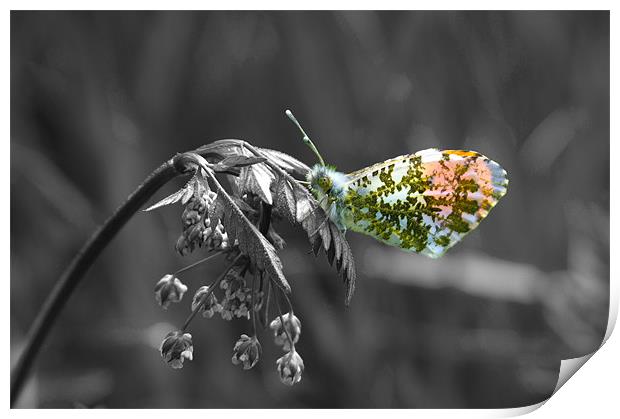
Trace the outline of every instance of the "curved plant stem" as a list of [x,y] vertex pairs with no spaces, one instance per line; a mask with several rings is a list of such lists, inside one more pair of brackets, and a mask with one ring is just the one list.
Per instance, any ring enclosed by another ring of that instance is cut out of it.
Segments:
[[[12,407],[18,398],[28,375],[47,336],[72,293],[85,274],[108,244],[131,218],[154,194],[161,187],[175,177],[197,169],[195,154],[220,161],[226,155],[227,149],[234,146],[245,145],[256,155],[263,156],[259,151],[243,140],[230,139],[217,141],[189,153],[178,154],[151,173],[146,179],[88,240],[73,259],[54,286],[35,319],[28,333],[25,346],[12,371],[11,379],[10,403]],[[260,221],[261,233],[266,234],[271,216],[266,216]],[[268,161],[269,166],[291,179],[296,180],[279,167]],[[270,215],[271,208],[264,208],[266,215]]]
[[251,298],[250,307],[250,313],[252,321],[253,332],[253,336],[256,337],[257,333],[256,324],[256,313],[255,309],[256,297],[255,285],[256,281],[256,276],[257,274],[255,273],[252,280]]
[[272,206],[261,201],[261,211],[259,223],[258,228],[261,233],[266,237],[270,226],[271,220]]
[[[260,217],[258,221],[258,231],[260,231],[263,236],[267,237],[267,233],[271,224],[271,214],[272,206],[262,201],[261,200],[260,209]],[[254,285],[256,281],[256,274],[254,274],[254,278],[252,281],[252,326],[254,330],[254,336],[256,336],[256,321],[257,311],[254,311],[255,296]],[[267,296],[267,301],[266,303],[269,307],[269,296]],[[271,279],[267,282],[271,285]],[[265,316],[265,323],[267,322],[267,318]]]
[[266,328],[268,324],[269,320],[269,308],[271,293],[271,281],[268,279],[266,283],[267,290],[265,294],[266,299],[264,303],[264,309],[262,315],[259,319],[261,320],[261,327]]
[[213,258],[223,253],[222,251],[215,251],[215,252],[209,255],[204,258],[197,261],[185,267],[180,269],[173,273],[174,277],[175,276],[181,273],[189,270],[204,263]]
[[[259,231],[266,237],[271,223],[272,206],[262,201],[261,202],[261,207],[260,216],[258,224]],[[269,302],[271,281],[269,278],[267,282],[268,290],[265,303],[264,319],[261,318],[262,327],[266,327],[268,320]],[[253,322],[254,329],[254,333],[256,336],[256,325],[254,320]],[[253,311],[252,315],[254,319],[258,313]],[[263,276],[261,273],[261,291],[262,289],[262,283]],[[254,302],[252,302],[253,307]],[[253,286],[254,289],[254,283]]]
[[[283,329],[289,342],[290,346],[290,350],[292,353],[295,349],[294,343],[290,334],[285,325],[281,308],[278,300],[277,293],[278,289],[274,290],[274,298],[279,314],[280,321]],[[292,315],[292,313],[288,313],[288,318],[290,319]]]
[[289,295],[284,294],[285,297],[288,305],[289,307],[290,314],[292,315],[294,314],[293,309],[293,307],[289,297],[287,296]]
[[157,190],[169,181],[184,172],[184,155],[178,155],[164,163],[149,175],[145,180],[94,234],[90,238],[79,251],[53,288],[36,317],[27,335],[25,347],[12,371],[11,378],[10,404],[12,406],[18,397],[36,357],[62,309],[78,284],[99,255],[127,222],[152,196]]

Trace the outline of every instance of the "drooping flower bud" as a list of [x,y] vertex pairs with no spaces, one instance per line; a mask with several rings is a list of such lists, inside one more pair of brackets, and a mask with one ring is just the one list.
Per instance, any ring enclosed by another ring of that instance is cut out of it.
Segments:
[[[278,316],[271,322],[269,327],[273,330],[275,343],[282,346],[284,350],[290,350],[291,346],[286,331],[294,344],[298,342],[301,332],[301,324],[299,319],[293,314],[289,312],[289,313],[283,315],[282,318]],[[282,320],[284,321],[284,325],[282,324]]]
[[252,337],[242,334],[240,338],[236,343],[233,349],[232,363],[236,365],[242,364],[243,370],[249,370],[258,362],[261,349],[260,343],[255,336]]
[[160,351],[164,361],[174,369],[179,369],[183,367],[183,363],[184,359],[193,360],[193,347],[191,334],[179,331],[175,331],[169,333],[164,339],[161,346]]
[[281,382],[287,385],[291,386],[301,381],[303,370],[304,372],[304,364],[302,359],[298,353],[293,348],[293,350],[287,353],[276,361],[277,369]]
[[253,308],[255,312],[259,312],[262,309],[264,301],[264,293],[263,291],[259,291],[254,293],[254,295]]
[[184,234],[181,234],[177,240],[176,245],[175,243],[175,248],[177,251],[181,256],[185,256],[192,252],[194,250],[194,246],[192,246],[192,244],[188,242]]
[[166,310],[171,302],[179,302],[188,288],[177,278],[170,274],[167,274],[157,283],[154,290],[155,292],[155,297],[159,305]]
[[[216,312],[220,312],[222,308],[221,304],[219,304],[216,296],[211,292],[204,303],[200,309],[204,317],[211,318]],[[203,286],[198,289],[193,298],[192,305],[192,310],[195,310],[201,300],[209,290],[209,286]]]
[[190,243],[198,242],[202,236],[203,233],[205,229],[204,224],[203,226],[200,222],[199,224],[194,224],[189,227],[184,231],[187,241]]

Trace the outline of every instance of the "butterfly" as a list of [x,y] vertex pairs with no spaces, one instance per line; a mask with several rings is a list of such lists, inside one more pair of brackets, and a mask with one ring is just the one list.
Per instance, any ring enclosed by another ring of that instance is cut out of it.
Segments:
[[426,149],[413,154],[399,156],[348,174],[337,171],[334,166],[326,165],[318,151],[291,112],[287,110],[286,114],[301,130],[304,141],[318,157],[319,162],[313,166],[307,176],[307,182],[311,191],[331,221],[342,231],[350,230],[368,235],[388,245],[434,258],[441,256],[470,232],[474,230],[507,191],[508,180],[506,171],[496,162],[475,151]]

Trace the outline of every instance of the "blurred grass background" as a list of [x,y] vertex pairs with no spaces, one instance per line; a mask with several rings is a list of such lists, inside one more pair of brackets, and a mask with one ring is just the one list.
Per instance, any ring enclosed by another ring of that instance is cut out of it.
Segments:
[[[179,372],[166,367],[156,349],[166,332],[181,325],[190,307],[187,300],[164,313],[154,302],[153,287],[158,278],[200,257],[181,258],[172,250],[180,229],[180,206],[136,215],[95,265],[68,304],[42,353],[21,407],[316,407],[327,408],[402,407],[514,407],[539,402],[555,389],[560,359],[581,356],[599,346],[606,327],[609,299],[609,12],[11,12],[11,358],[18,354],[27,330],[56,279],[88,236],[157,165],[174,154],[222,138],[243,138],[259,146],[281,150],[312,164],[314,158],[282,111],[292,108],[327,160],[348,172],[385,159],[430,147],[474,149],[501,163],[510,175],[509,192],[479,228],[437,262],[389,248],[359,235],[349,234],[358,267],[358,288],[350,308],[343,307],[343,286],[322,255],[315,261],[303,232],[283,223],[279,230],[289,243],[282,256],[304,330],[298,347],[307,367],[301,384],[291,389],[280,384],[274,367],[278,352],[264,333],[262,361],[248,373],[230,363],[232,347],[239,334],[250,330],[247,322],[197,319],[192,328],[196,359]],[[213,278],[223,266],[216,262],[181,277],[191,292]],[[160,193],[174,191],[181,181]]]

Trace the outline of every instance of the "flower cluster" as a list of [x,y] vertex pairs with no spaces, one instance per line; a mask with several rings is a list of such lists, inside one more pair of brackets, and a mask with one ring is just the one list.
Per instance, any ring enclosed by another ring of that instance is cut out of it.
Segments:
[[220,221],[215,226],[211,226],[211,221],[208,217],[207,210],[213,203],[217,195],[200,182],[194,180],[194,191],[193,195],[188,202],[182,214],[181,219],[183,227],[183,232],[177,241],[176,248],[179,253],[184,256],[194,251],[196,247],[218,250],[226,249],[228,246],[228,237]]
[[[242,334],[233,347],[231,361],[245,370],[251,369],[258,363],[262,350],[257,334],[257,317],[265,325],[269,310],[269,300],[278,303],[278,293],[286,296],[283,285],[288,286],[281,273],[281,266],[270,252],[283,247],[283,241],[271,227],[271,206],[266,211],[264,201],[253,193],[245,193],[233,198],[228,196],[215,177],[199,171],[184,188],[151,208],[179,201],[185,205],[182,215],[183,231],[176,244],[176,249],[183,256],[201,247],[211,250],[213,255],[223,254],[229,265],[220,276],[209,284],[198,287],[191,302],[191,312],[181,330],[168,333],[161,346],[161,354],[165,362],[173,368],[182,368],[184,360],[193,358],[192,336],[185,331],[198,313],[207,318],[213,318],[218,312],[223,320],[244,319],[251,320],[253,333]],[[286,297],[291,312],[278,316],[269,323],[275,343],[283,349],[284,353],[276,362],[276,370],[281,381],[288,386],[300,382],[305,364],[295,348],[301,333],[301,322],[293,313],[291,302]],[[208,260],[211,256],[163,277],[155,287],[156,299],[162,307],[167,308],[171,302],[179,302],[188,288],[175,276]],[[228,159],[228,164],[239,164],[248,173],[245,159]],[[259,256],[266,258],[260,263],[271,264],[270,271],[256,261]],[[244,241],[256,234],[263,235],[249,244]],[[217,186],[218,195],[210,189],[210,182]],[[230,235],[224,230],[222,219],[230,231]],[[239,226],[242,221],[250,225],[245,227]],[[208,170],[210,166],[204,166],[201,170]],[[236,224],[230,224],[236,216]],[[243,233],[234,230],[244,228]],[[222,163],[220,169],[228,167]],[[251,181],[250,177],[243,182]]]

